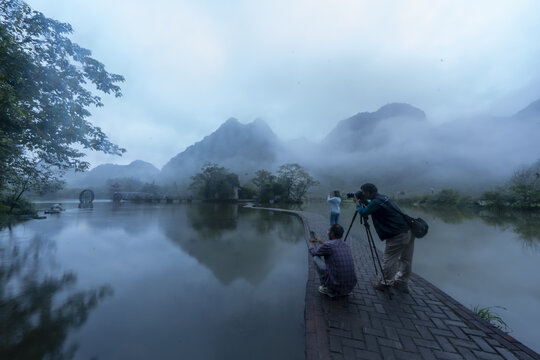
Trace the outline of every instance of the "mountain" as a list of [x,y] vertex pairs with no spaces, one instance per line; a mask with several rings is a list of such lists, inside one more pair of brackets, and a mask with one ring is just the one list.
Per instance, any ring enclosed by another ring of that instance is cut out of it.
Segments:
[[237,173],[241,176],[247,172],[251,172],[275,165],[281,144],[276,135],[263,120],[257,120],[244,125],[234,118],[230,118],[215,131],[198,142],[190,146],[184,151],[173,157],[162,169],[161,177],[164,182],[174,180],[179,182],[179,178],[189,179],[189,177],[200,171],[201,167],[207,162],[216,163]]
[[[342,149],[348,151],[378,147],[385,145],[388,131],[398,128],[404,124],[410,125],[425,120],[426,116],[422,110],[408,104],[402,103],[391,103],[383,106],[375,112],[365,112],[359,113],[347,119],[340,121],[334,129],[323,139],[323,143],[329,145],[338,141]],[[381,129],[383,131],[375,131],[381,125],[389,121],[391,122],[387,128]]]
[[514,117],[520,119],[529,119],[533,118],[538,119],[540,118],[540,99],[538,99],[530,104],[525,108],[515,114]]
[[135,178],[145,182],[151,182],[157,179],[160,173],[159,169],[150,163],[139,160],[136,160],[127,165],[105,164],[100,165],[90,171],[83,173],[73,173],[66,176],[66,181],[69,187],[97,187],[105,185],[105,184],[108,179],[121,178]]

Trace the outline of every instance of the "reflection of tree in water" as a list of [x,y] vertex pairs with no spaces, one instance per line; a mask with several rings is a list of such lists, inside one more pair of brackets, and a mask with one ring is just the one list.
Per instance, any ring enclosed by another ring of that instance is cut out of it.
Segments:
[[244,217],[253,221],[257,233],[261,235],[268,234],[275,230],[279,240],[289,243],[296,243],[302,239],[303,231],[303,226],[300,220],[295,215],[274,211],[260,210],[245,208],[240,208],[239,213]]
[[186,212],[188,220],[189,220],[193,228],[203,236],[207,238],[211,238],[220,237],[225,232],[235,230],[237,225],[238,211],[238,205],[215,203],[205,203],[194,206],[190,206]]
[[535,249],[540,249],[540,214],[532,212],[500,211],[501,212],[484,210],[478,213],[478,215],[486,224],[497,227],[503,230],[511,229],[514,232],[519,235],[525,246]]
[[502,230],[507,230],[509,229],[519,235],[525,246],[540,250],[540,213],[534,212],[502,211],[490,210],[486,209],[476,210],[470,208],[462,209],[453,208],[421,208],[424,213],[440,218],[444,222],[450,224],[458,224],[467,219],[472,219],[478,216],[485,224],[496,227]]
[[[65,348],[64,343],[70,330],[78,328],[84,324],[90,312],[105,297],[112,294],[112,288],[105,286],[90,291],[81,291],[67,295],[63,293],[76,283],[76,276],[72,273],[65,273],[62,277],[42,276],[44,270],[41,261],[45,256],[47,249],[51,249],[50,244],[37,237],[22,252],[17,244],[0,245],[0,359],[72,359],[75,355],[78,345],[74,343]],[[65,296],[63,301],[54,298]]]
[[179,224],[178,217],[171,213],[160,215],[160,223],[164,227],[167,237],[180,246],[183,251],[197,259],[200,263],[210,270],[219,281],[224,284],[229,284],[238,279],[242,278],[254,285],[260,283],[272,270],[281,255],[282,248],[276,245],[280,242],[293,243],[299,240],[302,235],[303,228],[298,225],[299,221],[286,214],[269,214],[265,211],[244,209],[234,205],[202,204],[194,205],[187,210],[187,218],[194,231]]
[[[426,213],[433,216],[437,217],[445,223],[450,224],[459,224],[468,219],[472,219],[475,217],[475,213],[473,209],[464,207],[465,208],[449,207],[431,207],[429,208],[422,208],[421,210]],[[406,208],[403,209],[406,210]]]

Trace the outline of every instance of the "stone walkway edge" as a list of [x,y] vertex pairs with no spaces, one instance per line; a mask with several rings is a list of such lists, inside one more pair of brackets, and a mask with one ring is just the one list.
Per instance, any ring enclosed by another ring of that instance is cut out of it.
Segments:
[[[305,354],[307,360],[346,359],[469,359],[540,359],[540,355],[511,336],[480,317],[447,294],[420,276],[413,273],[410,280],[411,295],[394,291],[391,300],[387,294],[372,289],[371,282],[377,278],[365,234],[353,234],[352,230],[347,240],[354,254],[358,283],[352,294],[347,297],[332,299],[318,292],[319,280],[311,260],[309,260],[305,299]],[[256,209],[284,212],[299,216],[303,223],[305,241],[308,246],[310,231],[314,231],[320,239],[326,238],[330,220],[320,214],[273,208],[252,207]],[[429,241],[429,239],[420,239],[416,241]]]

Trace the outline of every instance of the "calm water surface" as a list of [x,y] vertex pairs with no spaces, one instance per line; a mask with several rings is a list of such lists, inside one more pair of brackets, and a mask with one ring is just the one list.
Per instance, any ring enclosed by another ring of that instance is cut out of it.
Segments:
[[[413,271],[425,278],[470,309],[476,306],[485,307],[501,306],[506,309],[492,308],[508,325],[510,334],[540,354],[540,214],[535,214],[476,212],[464,212],[448,209],[426,213],[414,208],[404,210],[412,216],[421,216],[430,224],[429,234],[425,238],[416,240],[413,264]],[[342,208],[340,223],[347,229],[354,214],[353,204],[347,201]],[[320,213],[329,217],[329,206],[324,202],[313,202],[304,206],[304,210]],[[365,228],[357,222],[351,231],[365,239]],[[384,244],[374,235],[378,246],[382,249]]]
[[240,208],[234,205],[158,205],[124,204],[117,206],[107,202],[95,204],[93,209],[78,209],[76,204],[67,204],[67,211],[43,220],[34,220],[0,231],[0,315],[2,319],[0,358],[40,359],[46,356],[85,359],[95,358],[104,359],[303,359],[305,346],[303,313],[307,268],[307,254],[303,237],[303,226],[297,217],[279,213]]

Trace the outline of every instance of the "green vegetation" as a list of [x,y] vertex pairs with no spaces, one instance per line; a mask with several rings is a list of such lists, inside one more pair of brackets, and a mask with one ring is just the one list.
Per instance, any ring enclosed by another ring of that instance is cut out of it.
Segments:
[[540,159],[533,164],[534,165],[517,170],[511,178],[505,187],[500,187],[493,191],[488,191],[483,194],[483,205],[489,207],[504,208],[509,207],[517,209],[540,209]]
[[405,198],[400,198],[399,201],[400,204],[411,205],[423,207],[428,207],[432,208],[443,207],[447,208],[450,207],[456,207],[468,205],[472,205],[474,202],[470,197],[461,195],[457,190],[453,189],[444,189],[439,192],[434,194],[429,194],[412,196]]
[[122,76],[108,73],[102,64],[91,57],[91,52],[74,43],[67,37],[72,31],[71,25],[45,17],[42,13],[32,10],[24,1],[9,0],[0,2],[0,189],[3,217],[28,208],[21,197],[27,190],[41,193],[60,188],[62,184],[60,177],[68,169],[83,171],[90,165],[82,160],[84,153],[80,150],[95,150],[111,154],[121,155],[125,150],[110,142],[105,134],[87,120],[90,115],[89,108],[103,106],[100,97],[90,90],[88,84],[93,84],[98,91],[108,94],[112,93],[117,97],[121,96],[121,90],[117,83],[124,81]]
[[271,201],[286,203],[300,203],[304,200],[309,189],[319,183],[298,164],[285,164],[279,167],[276,175],[266,170],[260,170],[255,173],[256,177],[251,180],[251,182],[241,186],[237,175],[225,168],[213,163],[207,163],[202,167],[200,172],[192,176],[192,181],[188,188],[194,191],[197,197],[203,200],[216,200],[251,199],[256,198],[259,203],[267,203]]
[[192,176],[192,181],[188,189],[194,190],[198,197],[204,200],[224,200],[237,199],[237,191],[240,185],[238,175],[231,172],[229,170],[214,163],[207,163],[201,168],[201,172]]
[[257,194],[257,198],[260,203],[267,203],[271,201],[290,203],[301,203],[305,198],[310,188],[319,184],[305,169],[298,164],[294,163],[280,165],[276,176],[270,172],[265,170],[260,170],[255,173],[256,177],[251,182],[256,186]]
[[498,313],[495,312],[491,309],[497,308],[505,310],[507,309],[501,306],[486,307],[482,308],[478,305],[473,308],[473,312],[482,318],[489,322],[496,327],[504,331],[508,332],[509,329],[507,324]]
[[448,208],[480,207],[494,209],[509,209],[527,211],[540,209],[540,159],[532,165],[516,171],[505,186],[498,187],[494,190],[484,192],[480,197],[474,198],[460,194],[456,189],[444,189],[437,193],[433,194],[418,195],[405,198],[400,198],[399,202],[403,204],[423,207],[434,209],[443,207]]

